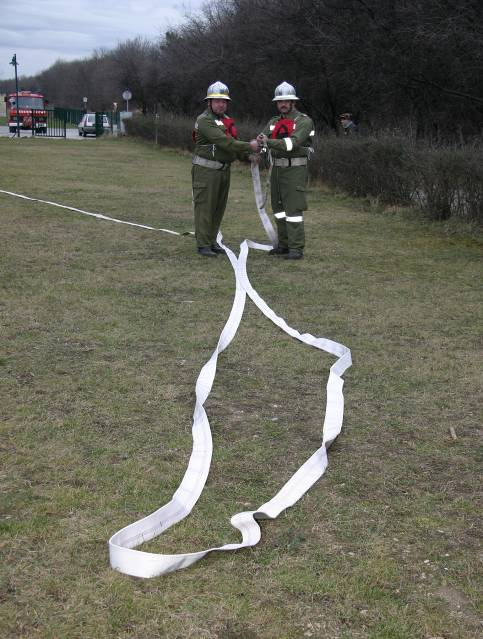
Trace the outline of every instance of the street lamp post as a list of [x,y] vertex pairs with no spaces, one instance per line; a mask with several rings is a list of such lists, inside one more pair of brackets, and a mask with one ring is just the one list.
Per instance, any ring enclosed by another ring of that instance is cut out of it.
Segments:
[[14,66],[15,72],[16,99],[16,109],[17,131],[17,137],[20,137],[20,126],[19,105],[18,84],[18,80],[17,69],[18,63],[16,58],[16,54],[14,54],[10,63],[10,64]]

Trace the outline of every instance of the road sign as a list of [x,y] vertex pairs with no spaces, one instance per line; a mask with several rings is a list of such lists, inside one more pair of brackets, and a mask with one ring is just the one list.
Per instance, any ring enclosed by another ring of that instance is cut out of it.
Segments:
[[130,90],[125,90],[122,94],[123,99],[126,101],[126,111],[129,111],[129,101],[132,97],[132,94]]

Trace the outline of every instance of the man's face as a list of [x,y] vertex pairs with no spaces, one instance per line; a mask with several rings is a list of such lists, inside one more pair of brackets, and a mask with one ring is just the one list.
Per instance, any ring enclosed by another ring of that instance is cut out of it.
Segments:
[[211,110],[212,110],[214,114],[221,116],[226,112],[228,105],[228,101],[229,100],[216,98],[217,99],[211,99],[210,102]]
[[282,115],[284,115],[290,112],[293,108],[294,102],[289,100],[278,100],[277,103],[277,107],[279,111]]

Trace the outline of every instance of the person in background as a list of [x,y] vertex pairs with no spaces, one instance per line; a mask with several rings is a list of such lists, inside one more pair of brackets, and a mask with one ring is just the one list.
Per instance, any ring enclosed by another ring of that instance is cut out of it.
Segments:
[[214,257],[225,251],[216,241],[226,207],[230,184],[230,164],[236,159],[245,159],[249,154],[258,151],[258,141],[245,142],[238,140],[234,120],[225,114],[230,100],[228,87],[223,83],[218,81],[208,87],[206,98],[207,108],[196,120],[193,132],[195,147],[192,163],[192,184],[197,251],[201,256]]
[[343,135],[351,135],[357,132],[357,127],[352,118],[352,114],[347,112],[348,113],[342,113],[339,117],[340,124],[342,128]]

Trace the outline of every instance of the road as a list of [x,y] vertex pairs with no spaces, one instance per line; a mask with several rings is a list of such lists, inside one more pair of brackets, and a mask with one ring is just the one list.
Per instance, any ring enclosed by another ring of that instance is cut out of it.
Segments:
[[[95,136],[82,137],[78,135],[78,131],[77,128],[66,128],[66,135],[68,139],[85,140],[91,140],[96,139]],[[0,137],[16,137],[16,134],[10,133],[8,126],[0,126]],[[29,130],[20,130],[20,137],[32,137],[32,132]],[[43,137],[41,134],[35,137]],[[55,139],[65,139],[63,138],[52,138]]]

